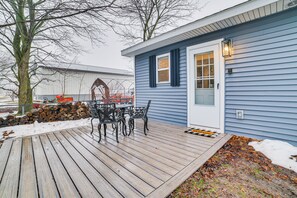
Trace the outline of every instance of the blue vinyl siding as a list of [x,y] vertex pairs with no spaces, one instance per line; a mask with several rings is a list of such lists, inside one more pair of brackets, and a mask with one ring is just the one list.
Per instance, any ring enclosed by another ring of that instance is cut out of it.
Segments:
[[[233,57],[225,61],[225,68],[233,68],[233,74],[226,74],[225,85],[225,132],[230,133],[258,138],[262,139],[267,138],[284,140],[297,146],[297,15],[296,17],[297,9],[295,8],[287,11],[251,22],[191,39],[158,49],[135,57],[136,73],[136,95],[137,105],[144,105],[148,99],[152,99],[152,108],[150,112],[150,117],[162,121],[183,125],[187,125],[187,80],[186,47],[222,38],[232,38],[234,47],[234,53]],[[171,87],[169,84],[163,85],[158,84],[156,88],[149,88],[148,65],[148,57],[153,54],[157,55],[167,53],[174,48],[180,48],[181,56],[181,87]],[[235,117],[235,109],[245,110],[245,120],[237,120]]]

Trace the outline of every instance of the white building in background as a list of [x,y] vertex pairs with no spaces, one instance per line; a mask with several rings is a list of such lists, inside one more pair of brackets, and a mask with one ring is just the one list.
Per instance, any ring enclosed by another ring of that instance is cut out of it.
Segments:
[[34,99],[41,100],[46,98],[50,100],[55,98],[58,95],[72,96],[75,100],[91,100],[91,88],[95,80],[98,78],[105,82],[105,84],[109,87],[110,91],[110,96],[114,94],[119,93],[126,96],[130,96],[134,94],[134,76],[132,72],[128,70],[119,69],[103,67],[86,65],[80,64],[71,64],[65,63],[55,66],[42,66],[39,71],[42,75],[42,77],[47,79],[38,85],[34,90]]

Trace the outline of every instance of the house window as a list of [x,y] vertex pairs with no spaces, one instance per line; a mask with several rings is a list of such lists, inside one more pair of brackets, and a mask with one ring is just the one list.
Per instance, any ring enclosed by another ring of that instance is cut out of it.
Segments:
[[156,57],[157,67],[157,83],[169,83],[170,81],[170,53],[166,54],[164,54]]

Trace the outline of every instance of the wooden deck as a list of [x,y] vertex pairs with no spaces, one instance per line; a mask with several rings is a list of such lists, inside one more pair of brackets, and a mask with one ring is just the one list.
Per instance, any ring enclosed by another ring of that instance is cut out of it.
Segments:
[[120,144],[116,143],[114,135],[109,131],[106,138],[99,145],[96,141],[97,135],[94,140],[89,134],[90,127],[77,128],[12,140],[5,141],[0,150],[0,197],[107,197],[154,197],[164,197],[168,195],[192,174],[220,148],[228,141],[231,136],[222,134],[215,138],[202,137],[184,133],[185,128],[153,122],[149,123],[150,130],[146,138],[142,131],[143,125],[138,123],[135,134],[128,137],[120,137]]

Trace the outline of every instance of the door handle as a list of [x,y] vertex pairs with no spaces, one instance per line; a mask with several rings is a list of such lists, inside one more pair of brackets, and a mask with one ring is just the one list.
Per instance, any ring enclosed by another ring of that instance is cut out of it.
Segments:
[[220,85],[221,84],[217,83],[217,89],[219,89]]

